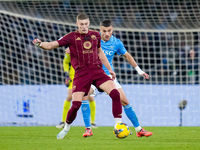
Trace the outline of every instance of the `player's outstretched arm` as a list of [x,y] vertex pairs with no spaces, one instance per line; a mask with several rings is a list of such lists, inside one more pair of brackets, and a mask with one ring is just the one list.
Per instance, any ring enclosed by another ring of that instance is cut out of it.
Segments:
[[32,43],[36,46],[46,50],[56,49],[55,48],[59,47],[59,43],[57,41],[49,42],[43,42],[37,38],[38,39],[34,39]]
[[137,64],[133,57],[127,52],[124,54],[124,56],[129,63],[135,68],[138,73],[139,74],[145,77],[145,79],[149,79],[149,75],[140,69],[140,68]]
[[114,71],[112,69],[108,61],[107,57],[106,57],[104,52],[103,52],[102,48],[100,48],[98,49],[99,55],[99,57],[101,61],[109,71],[109,72],[112,76],[112,79],[115,79],[116,75]]

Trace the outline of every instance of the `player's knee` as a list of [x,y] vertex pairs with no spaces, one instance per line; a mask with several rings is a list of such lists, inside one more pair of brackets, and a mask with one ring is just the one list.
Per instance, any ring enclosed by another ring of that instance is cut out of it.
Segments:
[[115,100],[120,100],[120,94],[117,89],[113,89],[110,93],[111,94],[109,94],[112,99]]
[[81,106],[82,102],[80,101],[73,101],[72,104],[72,108],[75,110],[79,110],[79,109]]
[[88,97],[90,96],[85,96],[84,95],[83,100],[88,100]]
[[128,99],[124,98],[122,98],[120,97],[121,104],[124,106],[128,105],[129,103]]
[[66,99],[66,101],[71,102],[73,100],[71,99]]
[[71,102],[72,98],[73,97],[67,97],[66,100],[70,102]]
[[88,99],[90,102],[94,101],[94,97],[90,96],[89,95]]

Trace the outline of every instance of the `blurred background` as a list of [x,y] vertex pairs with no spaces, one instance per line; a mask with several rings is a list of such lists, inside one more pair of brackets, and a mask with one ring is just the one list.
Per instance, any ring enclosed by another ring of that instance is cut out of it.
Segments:
[[[15,125],[55,125],[61,120],[62,106],[63,102],[67,96],[67,89],[64,84],[64,80],[63,61],[65,48],[59,48],[49,51],[42,50],[32,44],[33,39],[38,38],[44,41],[54,41],[66,34],[77,29],[76,24],[76,17],[80,12],[84,12],[89,15],[91,24],[91,29],[99,30],[100,21],[104,19],[111,19],[114,24],[114,35],[122,41],[128,51],[134,58],[142,69],[150,75],[150,79],[146,80],[142,77],[124,60],[122,56],[115,56],[113,61],[115,70],[118,80],[122,85],[130,102],[135,110],[142,125],[147,126],[178,126],[180,121],[178,104],[182,100],[187,100],[188,104],[183,112],[183,126],[199,126],[200,124],[200,59],[200,1],[196,0],[94,0],[32,0],[28,1],[22,0],[15,1],[11,0],[4,0],[0,2],[0,91],[1,95],[0,100],[0,126]],[[97,109],[96,124],[103,126],[111,126],[115,124],[111,112],[111,101],[107,95],[101,94],[96,97]],[[78,117],[73,125],[83,125],[82,116],[79,111]],[[131,124],[124,114],[123,121]]]

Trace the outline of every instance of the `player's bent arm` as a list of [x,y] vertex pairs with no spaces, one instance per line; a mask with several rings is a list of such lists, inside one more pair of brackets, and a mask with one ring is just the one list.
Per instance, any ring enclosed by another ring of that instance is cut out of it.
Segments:
[[134,59],[130,54],[131,53],[126,52],[124,55],[124,56],[129,63],[135,68],[138,73],[139,74],[143,76],[147,79],[149,79],[149,75],[140,69],[140,67],[139,67]]
[[112,69],[107,59],[107,58],[104,53],[102,49],[103,48],[99,48],[98,50],[98,54],[101,61],[109,71],[112,70]]
[[101,61],[109,71],[109,72],[112,76],[112,77],[114,80],[116,76],[110,65],[108,60],[105,54],[102,49],[103,48],[99,48],[98,50],[98,54]]
[[127,52],[123,55],[125,58],[134,68],[138,66],[136,62],[132,56],[131,57],[130,53]]

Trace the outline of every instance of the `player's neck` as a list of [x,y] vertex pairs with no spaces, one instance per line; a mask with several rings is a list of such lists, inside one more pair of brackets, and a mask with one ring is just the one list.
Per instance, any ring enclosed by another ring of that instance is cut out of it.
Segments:
[[101,40],[105,43],[109,41],[111,38],[111,37],[108,39],[103,38],[103,36],[101,36]]
[[86,32],[84,33],[79,30],[78,31],[79,33],[84,35],[85,34],[88,34],[89,30],[88,29],[87,33]]
[[102,39],[102,41],[105,42],[103,43],[108,42],[106,41]]
[[102,37],[101,40],[105,43],[109,41],[111,39],[107,40],[104,40]]

